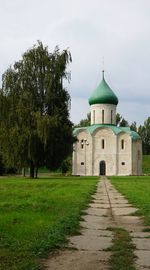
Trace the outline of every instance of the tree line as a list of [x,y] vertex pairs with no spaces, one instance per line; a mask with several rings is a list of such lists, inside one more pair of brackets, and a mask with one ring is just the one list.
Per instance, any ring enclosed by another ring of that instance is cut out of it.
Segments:
[[[137,126],[137,124],[134,120],[134,122],[130,124],[129,123],[123,116],[118,113],[116,115],[116,125],[122,127],[130,127],[130,129],[136,132],[138,132],[141,137],[142,141],[143,153],[145,155],[150,155],[150,117],[149,117],[144,121],[144,125]],[[91,117],[90,113],[88,113],[86,118],[85,119],[81,119],[78,125],[75,125],[75,127],[78,127],[89,126],[91,122]]]
[[38,168],[45,165],[48,169],[57,169],[62,163],[65,158],[71,153],[73,140],[72,131],[72,123],[69,118],[70,100],[70,96],[64,85],[64,80],[70,81],[70,73],[66,71],[68,66],[72,59],[69,50],[60,51],[57,46],[52,54],[48,52],[48,47],[43,46],[42,42],[38,40],[38,43],[30,49],[25,52],[20,60],[16,62],[6,70],[2,77],[2,87],[0,90],[0,164],[4,163],[6,167],[14,167],[18,169],[30,167],[30,177],[34,178],[37,174]]

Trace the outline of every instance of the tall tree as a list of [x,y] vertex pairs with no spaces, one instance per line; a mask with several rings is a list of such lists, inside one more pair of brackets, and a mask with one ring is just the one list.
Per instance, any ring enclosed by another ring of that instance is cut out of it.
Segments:
[[123,118],[118,112],[116,115],[116,122],[117,126],[124,127],[128,127],[129,125],[128,121]]
[[150,118],[149,116],[145,122],[144,121],[144,126],[140,126],[138,130],[140,137],[141,135],[142,140],[143,150],[143,154],[148,155],[150,154]]
[[64,79],[70,80],[70,75],[66,70],[68,64],[72,61],[70,52],[67,49],[61,52],[57,46],[53,53],[48,53],[48,48],[43,46],[42,42],[40,42],[32,48],[24,53],[21,60],[17,62],[4,73],[3,78],[3,85],[0,94],[0,109],[2,112],[2,117],[0,136],[3,143],[2,151],[4,158],[8,164],[14,165],[19,167],[30,166],[30,176],[34,178],[34,169],[39,167],[41,165],[45,165],[49,168],[55,168],[59,167],[62,161],[71,151],[73,139],[72,134],[72,124],[69,119],[70,97],[63,85]]
[[88,113],[87,116],[87,118],[83,119],[81,119],[78,125],[75,125],[75,127],[83,127],[90,126],[91,122],[91,113]]
[[138,131],[137,125],[135,121],[132,123],[131,122],[130,129],[136,132]]

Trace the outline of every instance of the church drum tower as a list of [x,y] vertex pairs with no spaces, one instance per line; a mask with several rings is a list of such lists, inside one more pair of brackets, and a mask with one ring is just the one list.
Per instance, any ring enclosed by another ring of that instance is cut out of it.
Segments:
[[94,176],[103,175],[142,175],[142,144],[140,136],[134,131],[133,131],[128,127],[120,127],[116,126],[116,108],[118,103],[118,99],[114,92],[109,86],[105,80],[103,70],[102,76],[102,80],[96,89],[92,94],[89,99],[89,103],[91,112],[91,125],[87,127],[75,128],[74,130],[74,134],[77,138],[77,142],[74,144],[73,159],[73,175],[96,175]]

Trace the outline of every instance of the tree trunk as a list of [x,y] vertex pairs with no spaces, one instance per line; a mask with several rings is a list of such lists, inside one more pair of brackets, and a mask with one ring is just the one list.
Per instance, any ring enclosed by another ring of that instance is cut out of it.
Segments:
[[30,163],[30,178],[34,178],[34,164],[32,160]]
[[35,170],[35,177],[37,180],[38,176],[38,167],[36,167]]
[[25,177],[26,176],[26,172],[25,168],[22,168],[22,176]]

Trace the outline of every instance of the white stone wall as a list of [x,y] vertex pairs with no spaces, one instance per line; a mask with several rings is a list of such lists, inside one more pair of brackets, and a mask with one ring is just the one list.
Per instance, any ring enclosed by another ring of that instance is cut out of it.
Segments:
[[[73,174],[76,175],[92,175],[92,138],[90,134],[86,131],[81,131],[80,133],[79,131],[78,137],[77,135],[78,141],[74,144],[73,163]],[[82,146],[82,139],[83,141],[83,149]],[[86,142],[85,140],[86,138]]]
[[132,146],[132,175],[142,175],[142,144],[141,140],[135,140],[137,141],[133,141]]
[[[116,105],[108,104],[95,104],[90,106],[91,112],[91,125],[96,124],[113,124],[116,125]],[[102,116],[102,112],[104,109],[104,123],[103,122]],[[112,112],[112,120],[111,117],[111,110]]]
[[[74,145],[73,160],[73,175],[93,175],[98,176],[100,173],[100,162],[105,160],[106,166],[106,175],[142,175],[142,144],[140,140],[133,141],[130,135],[124,132],[115,135],[111,129],[106,127],[96,129],[92,135],[86,131],[80,131],[77,136],[78,140]],[[84,140],[84,145],[82,149],[81,145],[81,141]],[[104,149],[102,149],[102,140],[104,140]],[[124,142],[124,147],[122,150],[122,139]]]
[[[99,175],[100,173],[100,163],[101,161],[105,161],[106,165],[106,175],[116,175],[116,136],[112,131],[111,129],[107,128],[98,128],[93,134],[93,153],[94,151],[93,158],[94,159],[93,162],[94,166],[93,171],[93,175]],[[104,140],[104,149],[102,149],[102,140]]]
[[[131,175],[132,173],[132,139],[130,135],[129,137],[129,134],[123,132],[118,135],[118,141],[117,145],[118,151],[118,162],[117,171],[117,175]],[[122,139],[124,142],[124,147],[122,150]]]

